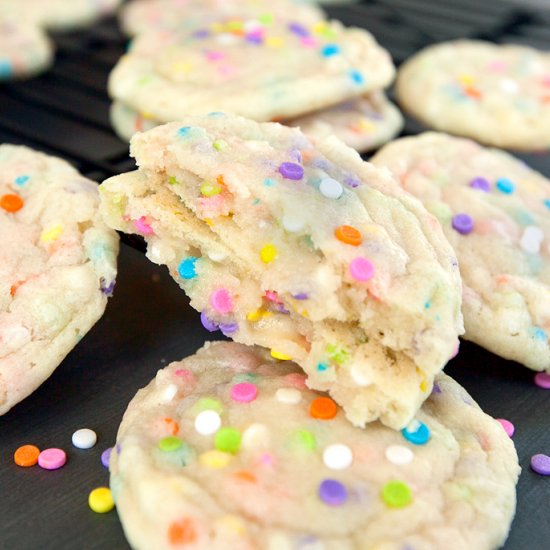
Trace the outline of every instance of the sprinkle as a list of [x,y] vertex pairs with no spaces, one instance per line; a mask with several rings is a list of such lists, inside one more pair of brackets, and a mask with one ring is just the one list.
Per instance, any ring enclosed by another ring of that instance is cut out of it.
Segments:
[[214,332],[220,329],[219,328],[219,327],[217,323],[216,323],[208,317],[205,311],[201,311],[200,317],[201,323],[206,330],[210,332]]
[[316,371],[322,372],[326,371],[329,369],[329,365],[327,363],[321,362],[319,364],[318,362],[316,369],[318,370]]
[[222,192],[222,187],[216,183],[211,183],[206,181],[201,184],[200,189],[201,194],[206,197],[210,197],[218,195]]
[[241,444],[241,435],[239,431],[234,428],[228,427],[224,427],[219,430],[216,434],[214,443],[217,450],[228,453],[235,454],[239,451]]
[[464,235],[468,234],[473,230],[474,224],[472,217],[465,213],[460,213],[453,216],[452,221],[452,227],[459,233]]
[[277,255],[277,248],[273,244],[269,243],[269,244],[264,245],[260,251],[260,256],[261,260],[265,263],[270,263],[274,261]]
[[294,233],[301,231],[305,227],[305,222],[304,217],[297,213],[285,213],[282,218],[282,224],[285,230],[289,232]]
[[210,303],[215,311],[221,314],[225,314],[230,313],[233,309],[233,301],[227,289],[223,288],[217,288],[210,296]]
[[404,438],[408,441],[416,445],[424,445],[429,441],[430,437],[430,431],[427,425],[422,422],[417,420],[413,420],[408,426],[401,431]]
[[31,467],[37,464],[40,451],[37,446],[31,445],[23,445],[18,448],[14,453],[14,460],[15,464],[21,467]]
[[550,373],[542,372],[535,374],[534,380],[535,384],[539,387],[545,389],[550,389]]
[[302,398],[302,394],[299,390],[292,388],[279,388],[276,392],[275,396],[278,401],[282,403],[289,404],[296,404],[300,402]]
[[143,234],[144,235],[150,235],[154,234],[154,231],[152,227],[147,221],[145,216],[143,216],[138,219],[134,221],[134,225],[137,231]]
[[310,34],[308,30],[305,26],[300,23],[296,22],[291,22],[288,26],[288,27],[290,31],[298,36],[302,37],[306,37]]
[[508,178],[499,178],[496,182],[496,186],[502,193],[507,194],[511,194],[514,192],[515,188],[515,184]]
[[194,424],[196,431],[202,435],[210,435],[217,432],[221,425],[221,418],[217,411],[211,410],[204,410],[198,414],[195,420]]
[[110,458],[113,448],[114,447],[109,447],[102,452],[101,457],[101,462],[104,467],[109,468],[109,464]]
[[321,482],[319,489],[319,496],[328,506],[339,506],[345,503],[348,497],[347,490],[343,484],[336,480],[326,479]]
[[331,178],[325,178],[320,182],[319,189],[321,194],[327,198],[332,199],[337,199],[341,197],[343,193],[343,188],[341,184],[337,181]]
[[270,353],[273,358],[284,361],[291,360],[292,360],[292,357],[276,350],[271,348]]
[[301,180],[304,175],[304,170],[302,166],[298,164],[291,162],[283,162],[279,167],[278,171],[284,178],[292,180]]
[[230,461],[232,460],[232,456],[228,453],[217,450],[210,450],[200,455],[198,459],[200,464],[207,467],[215,469],[220,469],[224,468],[229,465]]
[[327,420],[331,419],[335,417],[338,411],[337,405],[331,398],[325,397],[317,397],[311,402],[309,410],[309,414],[314,418],[323,420]]
[[195,278],[197,276],[196,269],[196,263],[198,258],[193,256],[189,256],[180,262],[178,268],[178,272],[181,278],[188,280]]
[[304,450],[310,451],[314,451],[316,449],[317,445],[316,439],[313,433],[305,429],[301,429],[293,433],[291,437],[291,443],[296,446]]
[[85,428],[77,430],[72,434],[72,444],[76,447],[80,449],[87,449],[91,448],[96,444],[97,440],[97,435],[95,431]]
[[544,233],[539,227],[532,225],[528,225],[524,230],[522,236],[520,240],[520,247],[526,252],[530,254],[538,254],[540,251],[541,245],[544,239]]
[[412,500],[412,494],[408,485],[400,481],[395,480],[387,483],[383,486],[381,493],[381,498],[386,505],[391,508],[401,508],[408,505]]
[[47,230],[45,230],[41,233],[40,240],[43,242],[49,242],[57,240],[63,231],[63,227],[61,225],[57,225]]
[[22,186],[29,181],[30,177],[26,175],[20,175],[22,176],[18,176],[15,180],[15,183],[16,185],[21,187]]
[[391,445],[386,448],[385,453],[386,459],[391,463],[397,465],[405,465],[410,463],[414,459],[414,454],[412,450],[407,447],[400,445]]
[[164,388],[159,396],[159,400],[163,403],[167,403],[171,402],[176,395],[178,390],[178,387],[174,384],[169,384]]
[[166,452],[172,452],[177,450],[182,447],[183,442],[180,438],[173,436],[168,436],[163,438],[158,442],[158,446],[161,451]]
[[515,426],[509,421],[508,420],[499,418],[500,419],[496,419],[502,426],[506,433],[511,439],[515,431]]
[[532,457],[530,463],[532,469],[537,473],[545,476],[550,475],[550,456],[543,454],[537,454]]
[[353,460],[353,455],[351,450],[347,445],[341,444],[332,444],[324,449],[323,454],[323,463],[329,468],[335,470],[343,470],[348,468],[351,464]]
[[38,458],[38,464],[41,468],[45,469],[50,470],[58,469],[65,465],[66,461],[66,453],[62,449],[54,448],[44,449],[39,455]]
[[360,71],[356,70],[352,70],[348,73],[351,79],[354,83],[359,85],[364,83],[364,78]]
[[546,343],[548,341],[548,337],[545,331],[541,328],[537,326],[533,326],[532,328],[531,326],[530,332],[531,336],[536,340],[542,341]]
[[114,502],[110,488],[104,487],[98,487],[91,491],[88,498],[88,502],[89,506],[94,512],[99,513],[106,513],[110,511],[114,508]]
[[336,44],[327,44],[322,48],[321,52],[324,57],[330,57],[336,55],[340,53],[340,47]]
[[242,441],[242,446],[247,449],[266,448],[269,446],[269,431],[267,427],[260,423],[253,423],[243,432]]
[[223,334],[227,336],[235,333],[239,330],[239,326],[237,322],[232,322],[234,323],[220,323],[219,325],[219,329]]
[[191,127],[187,126],[185,127],[183,127],[179,128],[177,133],[179,137],[185,137],[189,136],[190,130],[191,132]]
[[224,150],[227,149],[228,145],[224,140],[216,140],[213,142],[213,146],[215,150],[219,152]]
[[544,202],[545,206],[549,209],[550,209],[550,199],[545,199]]
[[188,518],[183,518],[182,520],[173,522],[170,525],[168,529],[168,539],[171,545],[176,546],[182,546],[194,543],[198,537],[192,520]]
[[482,177],[476,177],[470,181],[469,185],[471,188],[485,192],[489,192],[490,190],[490,182],[486,179]]
[[369,366],[363,362],[352,364],[350,370],[350,374],[353,380],[358,386],[365,387],[371,385],[373,382],[372,377],[368,371]]
[[247,382],[241,382],[243,383],[234,384],[231,388],[231,397],[234,401],[242,403],[248,403],[253,401],[256,399],[258,392],[257,387],[255,384]]
[[366,258],[362,257],[358,257],[351,261],[349,267],[349,271],[352,277],[356,280],[363,282],[370,280],[374,275],[375,270],[374,266],[371,261]]
[[8,212],[16,212],[20,210],[24,205],[24,201],[18,195],[14,194],[5,194],[0,197],[0,207]]
[[305,300],[309,299],[309,294],[305,292],[301,292],[293,295],[293,298],[297,300]]
[[335,233],[336,238],[340,241],[346,244],[349,244],[353,246],[359,246],[362,242],[362,236],[360,232],[355,228],[351,226],[347,225],[343,225],[336,228]]

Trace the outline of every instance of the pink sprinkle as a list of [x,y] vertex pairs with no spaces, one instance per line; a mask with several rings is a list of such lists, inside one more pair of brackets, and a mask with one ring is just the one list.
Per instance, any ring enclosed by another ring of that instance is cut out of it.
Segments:
[[243,383],[238,383],[232,386],[231,391],[231,396],[233,400],[239,402],[244,403],[248,403],[256,399],[258,391],[256,385],[252,383],[246,382],[241,382]]
[[263,453],[259,460],[261,464],[268,466],[273,466],[275,462],[273,455],[272,455],[268,453]]
[[453,352],[450,358],[451,359],[457,356],[459,352],[460,346],[460,342],[457,338],[457,341]]
[[209,61],[217,61],[224,58],[224,53],[220,51],[210,51],[206,53],[206,56]]
[[278,296],[278,294],[276,291],[272,291],[268,290],[269,291],[265,291],[265,296],[269,301],[280,304],[282,302]]
[[550,86],[550,74],[543,76],[542,81],[543,85],[548,86]]
[[370,280],[373,277],[375,270],[374,266],[371,261],[363,257],[360,257],[353,259],[349,266],[349,270],[352,277],[357,280],[362,282]]
[[192,372],[187,369],[175,369],[174,374],[178,377],[184,378],[186,382],[190,382],[194,380],[194,376]]
[[488,69],[493,72],[501,72],[505,70],[506,70],[507,65],[505,61],[501,60],[492,60],[488,65]]
[[221,314],[225,314],[230,313],[233,309],[233,302],[231,297],[228,291],[224,288],[219,288],[212,293],[210,297],[210,302],[215,311]]
[[66,461],[66,453],[62,449],[54,448],[44,449],[39,455],[38,460],[38,465],[44,469],[51,470],[58,469],[65,465]]
[[313,48],[317,47],[318,43],[316,39],[308,36],[309,37],[302,37],[300,40],[302,46],[307,47]]
[[289,385],[302,390],[307,388],[305,381],[307,376],[297,373],[290,373],[284,377],[285,382]]
[[515,430],[515,426],[509,421],[505,419],[499,419],[501,418],[497,419],[496,419],[502,426],[509,437],[512,438],[514,434]]
[[134,224],[138,232],[139,232],[144,235],[150,235],[154,234],[154,231],[149,223],[147,223],[146,218],[143,216],[138,219],[139,220],[134,220]]
[[534,380],[535,384],[539,387],[545,389],[550,389],[550,373],[540,372],[535,375]]
[[228,64],[224,64],[224,65],[219,66],[218,70],[221,74],[229,76],[235,73],[237,68],[233,65]]

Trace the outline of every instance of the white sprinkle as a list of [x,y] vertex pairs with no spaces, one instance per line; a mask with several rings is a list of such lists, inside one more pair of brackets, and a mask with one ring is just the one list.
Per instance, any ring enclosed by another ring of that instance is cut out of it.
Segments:
[[72,444],[76,447],[82,449],[87,449],[91,448],[96,444],[97,440],[97,436],[95,432],[90,429],[84,428],[78,430],[73,433],[72,438]]
[[202,435],[209,435],[214,433],[218,431],[221,425],[221,419],[219,415],[216,411],[212,410],[205,410],[200,413],[197,416],[194,423],[196,431]]
[[520,243],[521,248],[526,252],[530,254],[538,254],[540,251],[541,245],[544,238],[544,233],[539,227],[531,225],[526,227],[521,238]]
[[177,393],[178,389],[178,387],[174,384],[170,384],[164,388],[160,396],[160,398],[161,402],[166,403],[171,402]]
[[319,188],[322,195],[328,198],[333,199],[337,199],[341,197],[343,193],[343,188],[341,184],[337,181],[331,178],[326,178],[321,181]]
[[408,464],[412,461],[414,457],[414,453],[407,447],[400,445],[391,445],[386,448],[385,453],[386,459],[390,462],[397,465],[404,465]]
[[511,79],[505,78],[507,79],[502,79],[500,83],[501,90],[509,94],[517,94],[519,87],[517,81]]
[[215,262],[220,262],[226,259],[228,255],[224,252],[220,251],[211,251],[207,253],[209,258],[210,259]]
[[265,425],[258,423],[254,423],[245,430],[242,435],[242,446],[249,449],[264,448],[268,448],[270,443],[269,430]]
[[297,213],[284,213],[282,220],[282,224],[285,230],[289,232],[294,233],[298,232],[304,228],[305,222],[304,218]]
[[279,388],[276,393],[276,399],[280,402],[290,404],[296,404],[300,402],[302,398],[302,395],[300,391],[294,388]]
[[335,470],[342,470],[347,468],[351,465],[353,458],[352,452],[350,448],[343,444],[334,444],[325,448],[323,452],[323,463],[329,468]]
[[147,257],[154,263],[160,265],[168,263],[175,259],[175,253],[173,249],[168,245],[164,243],[160,242],[154,242],[148,246]]
[[238,39],[236,36],[228,33],[222,33],[224,34],[218,34],[215,38],[218,43],[226,45],[237,43]]
[[358,386],[362,386],[364,387],[372,384],[372,379],[366,371],[362,364],[354,364],[350,370],[350,374],[353,380]]
[[421,424],[417,419],[413,419],[406,427],[406,431],[410,433],[416,433],[419,429],[421,425]]

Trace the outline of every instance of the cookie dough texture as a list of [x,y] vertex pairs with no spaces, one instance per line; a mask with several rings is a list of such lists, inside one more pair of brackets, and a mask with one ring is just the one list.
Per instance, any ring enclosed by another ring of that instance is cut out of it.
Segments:
[[550,146],[550,53],[519,45],[498,45],[481,41],[460,40],[429,46],[410,59],[400,68],[396,84],[396,92],[399,103],[403,108],[428,126],[435,129],[472,138],[489,145],[520,150],[545,150]]
[[503,544],[515,510],[515,486],[519,472],[515,447],[498,422],[485,414],[461,386],[443,374],[438,375],[433,393],[416,416],[416,426],[430,431],[425,444],[412,444],[403,434],[374,422],[364,429],[354,428],[337,408],[329,419],[315,417],[319,399],[328,398],[306,388],[302,372],[292,363],[279,364],[257,348],[219,342],[207,344],[197,354],[160,370],[153,381],[133,398],[124,416],[110,461],[111,487],[126,535],[133,549],[170,549],[184,547],[193,550],[250,550],[260,548],[279,550],[400,550],[408,547],[420,550],[490,550]]
[[159,122],[170,122],[189,115],[197,115],[215,111],[232,112],[258,121],[283,120],[339,103],[389,85],[394,75],[394,68],[389,55],[367,31],[355,28],[346,28],[336,21],[321,21],[310,25],[298,20],[274,17],[267,23],[256,20],[221,18],[218,24],[192,31],[183,30],[145,33],[134,40],[130,52],[122,57],[111,73],[108,88],[112,98]]
[[[358,99],[352,100],[285,122],[289,126],[300,127],[303,132],[314,139],[323,139],[333,135],[341,139],[344,143],[360,152],[369,151],[389,141],[399,133],[403,125],[403,118],[397,107],[390,102],[382,92],[374,92]],[[116,101],[111,108],[110,114],[111,122],[116,133],[124,140],[129,140],[134,133],[148,130],[160,124],[157,120],[149,118],[147,114],[141,114],[124,104]]]
[[172,276],[191,298],[191,305],[201,312],[202,323],[211,330],[218,328],[238,342],[268,346],[276,358],[292,358],[306,370],[310,387],[328,391],[344,407],[350,420],[359,426],[379,418],[386,424],[399,429],[408,423],[430,391],[433,378],[456,351],[457,335],[462,332],[461,285],[456,260],[437,220],[415,198],[404,192],[388,173],[362,161],[358,154],[333,137],[313,144],[299,130],[272,123],[261,124],[239,117],[217,113],[210,116],[190,117],[134,135],[130,150],[141,169],[109,179],[101,185],[102,209],[110,227],[145,236],[150,260],[168,266]]
[[0,252],[0,415],[4,413],[32,392],[50,375],[63,359],[101,316],[114,285],[118,247],[118,235],[104,224],[100,217],[97,184],[83,177],[66,162],[23,147],[0,144],[0,233],[3,237]]
[[371,161],[377,166],[389,168],[405,190],[420,198],[428,210],[438,217],[458,257],[463,284],[463,310],[466,332],[464,337],[507,359],[512,359],[534,370],[550,370],[550,349],[548,339],[550,335],[550,181],[507,153],[482,147],[472,141],[435,133],[427,133],[420,136],[400,139],[384,147]]

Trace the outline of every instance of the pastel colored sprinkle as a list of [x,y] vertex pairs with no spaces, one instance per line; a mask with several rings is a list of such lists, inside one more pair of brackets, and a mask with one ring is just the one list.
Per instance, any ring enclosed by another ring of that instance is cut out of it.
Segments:
[[343,225],[336,228],[335,233],[336,238],[343,243],[348,244],[354,246],[359,246],[362,242],[362,236],[359,230],[351,226],[347,225]]
[[401,508],[411,503],[412,499],[412,493],[408,485],[402,481],[392,480],[384,485],[380,495],[383,502],[390,508]]
[[550,389],[550,373],[542,372],[535,374],[534,380],[535,384],[539,387],[545,389]]
[[364,83],[364,78],[361,72],[357,70],[350,70],[349,75],[351,79],[354,83],[359,85]]
[[213,146],[215,150],[219,152],[224,150],[228,148],[228,143],[223,140],[216,140],[213,142]]
[[305,220],[301,214],[295,213],[285,213],[282,218],[281,222],[285,230],[289,232],[294,233],[301,231],[305,225]]
[[539,227],[532,225],[528,225],[524,230],[520,240],[520,247],[526,252],[530,254],[538,254],[545,236],[543,231]]
[[152,227],[147,221],[144,215],[138,219],[134,221],[134,225],[137,231],[144,235],[150,235],[154,234],[154,231]]
[[211,197],[220,194],[222,191],[222,187],[216,183],[212,183],[206,181],[201,184],[200,189],[201,194],[206,197]]
[[430,430],[426,424],[418,420],[414,420],[405,428],[401,430],[403,437],[408,441],[416,445],[424,445],[429,441],[430,437]]
[[218,327],[221,332],[225,335],[227,336],[235,333],[239,330],[239,326],[238,323],[234,322],[232,323],[220,323]]
[[28,444],[18,447],[14,453],[14,460],[15,464],[21,467],[31,467],[37,464],[40,453],[39,448],[33,445]]
[[305,26],[300,23],[296,22],[291,22],[288,26],[288,27],[290,31],[298,36],[302,37],[306,37],[310,34],[308,30]]
[[263,263],[270,263],[274,261],[277,255],[277,248],[272,244],[270,243],[263,246],[260,251],[260,257]]
[[362,257],[358,257],[351,261],[349,267],[349,271],[351,275],[355,280],[363,282],[370,280],[374,276],[375,270],[374,266],[371,261],[366,258]]
[[13,194],[5,194],[0,197],[0,208],[1,208],[8,212],[14,213],[20,210],[23,206],[24,202],[19,195]]
[[188,126],[184,127],[179,128],[177,134],[181,137],[185,137],[189,136],[190,133],[192,128]]
[[512,194],[515,190],[515,184],[508,178],[499,178],[496,182],[496,186],[498,190],[505,194]]
[[310,451],[314,451],[316,449],[317,445],[316,439],[313,433],[305,429],[301,429],[293,433],[292,438],[292,444],[304,450]]
[[303,167],[299,164],[291,162],[283,162],[279,167],[278,171],[284,178],[292,180],[301,180],[304,175],[304,171]]
[[197,533],[193,521],[189,518],[184,518],[181,520],[172,522],[169,526],[167,536],[168,536],[168,540],[172,546],[180,547],[192,544],[197,540]]
[[223,427],[216,433],[214,445],[217,450],[235,455],[239,450],[241,445],[241,433],[237,429],[229,427]]
[[388,461],[393,464],[398,465],[406,465],[413,461],[414,455],[413,451],[407,447],[400,445],[391,445],[386,448],[385,452],[385,456]]
[[530,463],[532,470],[539,474],[546,476],[550,475],[550,456],[543,454],[537,454],[532,457]]
[[502,426],[505,431],[510,438],[512,438],[514,434],[515,430],[515,426],[509,421],[508,420],[499,418],[500,419],[496,419]]
[[327,397],[317,397],[312,401],[310,405],[309,412],[310,416],[317,419],[325,420],[329,420],[335,417],[338,411],[338,408],[336,404],[331,398]]
[[41,241],[46,243],[51,242],[57,240],[63,231],[63,227],[61,225],[57,225],[43,231],[40,236]]
[[220,469],[224,468],[229,465],[232,459],[232,455],[228,453],[213,449],[202,454],[198,457],[199,463],[204,466],[214,469]]
[[168,436],[163,438],[158,442],[158,446],[161,451],[166,452],[172,452],[177,450],[182,447],[183,442],[180,438],[173,436]]
[[41,468],[45,469],[50,470],[58,469],[64,466],[66,462],[66,453],[62,449],[56,448],[49,448],[44,450],[39,454],[38,459],[38,464]]
[[544,205],[549,209],[550,209],[550,199],[545,199],[544,201]]
[[169,176],[168,183],[171,185],[175,185],[179,183],[176,178],[175,176]]
[[472,217],[465,213],[460,213],[453,216],[452,221],[452,227],[458,232],[463,235],[469,234],[473,230],[474,224]]
[[275,396],[277,400],[282,403],[289,404],[298,404],[302,399],[302,395],[300,391],[294,388],[279,388],[276,392]]
[[221,413],[223,409],[222,403],[217,399],[210,397],[204,397],[199,399],[197,403],[195,404],[194,409],[198,411],[212,410],[218,413]]
[[212,332],[219,330],[219,325],[209,318],[205,311],[202,311],[200,315],[201,324],[207,331]]
[[210,435],[218,431],[221,425],[221,418],[219,414],[214,410],[204,410],[198,414],[195,420],[194,424],[196,431],[202,435]]
[[344,190],[341,184],[337,181],[331,178],[324,178],[319,185],[319,189],[322,195],[330,199],[339,199],[342,195]]
[[319,363],[318,363],[316,368],[318,372],[323,372],[328,370],[329,366],[327,363],[321,362]]
[[15,184],[19,186],[22,186],[29,181],[30,177],[26,175],[22,175],[15,178]]
[[330,479],[324,479],[319,486],[319,496],[324,503],[330,506],[340,506],[346,502],[348,497],[348,493],[347,490],[343,484],[336,480]]
[[99,487],[92,490],[89,495],[88,499],[88,503],[91,510],[97,513],[106,513],[110,511],[114,508],[114,502],[112,494],[110,489],[106,487]]
[[270,178],[266,178],[265,180],[264,178],[263,184],[268,187],[272,187],[276,185],[276,181],[274,179]]
[[102,465],[106,468],[109,468],[109,464],[110,458],[113,448],[114,447],[109,447],[102,452],[101,457],[101,461]]
[[223,288],[217,288],[210,296],[210,303],[215,311],[221,314],[225,314],[230,313],[233,309],[233,301],[230,294],[227,289]]
[[189,256],[181,261],[178,267],[178,273],[180,277],[186,280],[194,279],[197,275],[196,270],[196,263],[198,258],[193,256]]
[[333,444],[325,448],[323,452],[323,461],[326,467],[335,470],[343,470],[348,468],[352,464],[353,458],[353,454],[350,448],[346,445],[338,443],[337,444]]
[[480,177],[476,177],[471,180],[469,184],[471,188],[485,192],[489,192],[491,187],[489,182],[486,178]]
[[72,434],[72,444],[76,447],[80,449],[87,449],[91,448],[96,444],[97,440],[97,436],[96,432],[90,429],[86,428],[81,429],[77,430]]
[[256,399],[258,392],[257,387],[255,384],[247,382],[241,382],[243,383],[234,384],[231,388],[231,397],[234,401],[242,403],[248,403],[253,401]]
[[324,57],[330,57],[336,55],[340,53],[340,47],[336,44],[327,44],[322,48],[321,52]]
[[309,294],[305,292],[301,292],[293,295],[293,298],[297,300],[305,300],[309,299]]
[[548,341],[548,337],[546,333],[541,327],[540,327],[535,326],[531,327],[530,332],[531,336],[536,340],[543,341],[541,342],[546,342]]
[[276,350],[271,348],[270,352],[271,356],[276,359],[284,361],[292,360],[292,357]]

